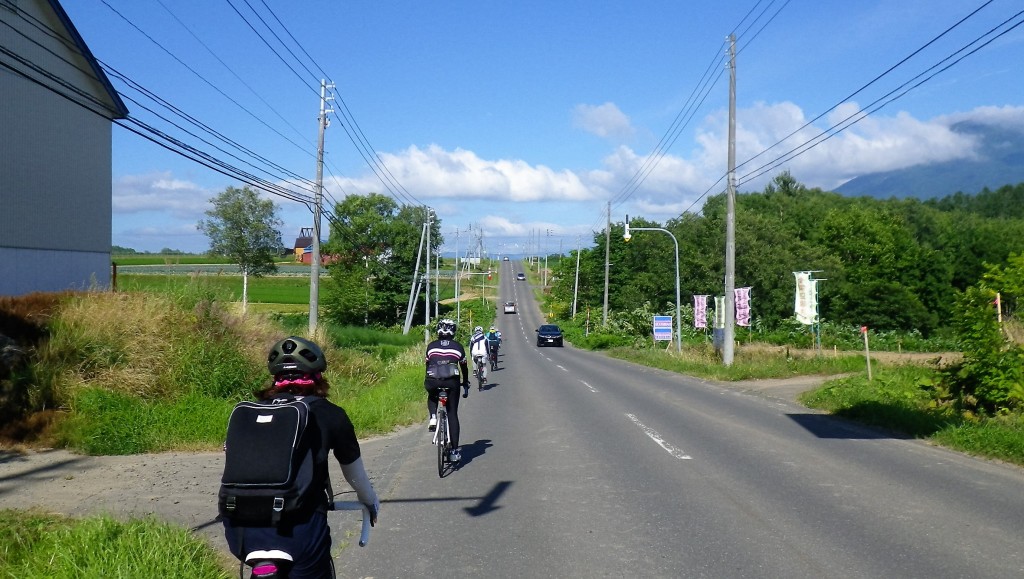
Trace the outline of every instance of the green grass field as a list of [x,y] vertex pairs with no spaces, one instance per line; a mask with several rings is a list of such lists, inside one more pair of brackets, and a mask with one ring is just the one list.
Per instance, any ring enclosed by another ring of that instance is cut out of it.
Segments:
[[[117,283],[119,291],[138,291],[171,292],[192,284],[201,284],[218,295],[225,296],[232,301],[240,301],[242,292],[242,277],[237,275],[203,276],[194,279],[187,275],[159,275],[119,274]],[[300,277],[268,277],[254,278],[249,279],[249,293],[248,298],[250,303],[275,304],[309,304],[310,282],[308,278]]]

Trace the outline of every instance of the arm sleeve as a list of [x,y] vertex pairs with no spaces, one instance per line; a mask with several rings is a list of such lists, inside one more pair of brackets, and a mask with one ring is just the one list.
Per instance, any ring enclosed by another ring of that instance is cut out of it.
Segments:
[[362,462],[361,458],[357,458],[354,462],[341,465],[342,473],[346,480],[356,492],[360,502],[366,505],[372,505],[375,512],[379,512],[380,508],[379,500],[371,483]]

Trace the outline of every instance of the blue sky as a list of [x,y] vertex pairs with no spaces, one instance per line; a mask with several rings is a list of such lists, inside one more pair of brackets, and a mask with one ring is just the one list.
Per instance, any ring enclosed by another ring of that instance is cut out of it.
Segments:
[[[628,214],[661,222],[702,206],[703,196],[726,188],[728,109],[727,35],[737,34],[737,190],[758,191],[783,169],[808,186],[833,188],[856,175],[975,155],[975,143],[948,128],[965,118],[1024,128],[1024,31],[1019,0],[865,0],[854,2],[788,0],[731,2],[638,0],[629,2],[536,1],[496,2],[209,0],[64,0],[63,5],[95,56],[117,74],[111,77],[134,117],[220,159],[305,196],[314,177],[320,77],[335,83],[332,122],[326,133],[324,180],[328,205],[348,194],[386,193],[403,203],[430,205],[441,219],[448,247],[481,229],[490,252],[570,249],[603,227],[608,202],[615,222]],[[194,227],[218,191],[243,184],[116,126],[113,131],[113,244],[145,250],[205,251],[209,242]],[[285,245],[313,221],[307,205],[269,194],[279,204]],[[232,141],[218,144],[205,132],[188,135],[159,117],[185,124],[166,107],[172,106]],[[866,112],[862,120],[787,161],[779,156]],[[990,43],[941,72],[948,57],[979,39]],[[379,157],[377,172],[389,174],[386,187],[363,157]],[[158,104],[136,87],[162,99]]]

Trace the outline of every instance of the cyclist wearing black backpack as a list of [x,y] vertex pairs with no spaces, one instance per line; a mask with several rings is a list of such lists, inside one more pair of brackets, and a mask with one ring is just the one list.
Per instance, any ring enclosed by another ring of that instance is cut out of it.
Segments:
[[[253,577],[264,579],[287,577],[292,579],[334,577],[330,532],[326,512],[332,505],[328,465],[331,450],[339,462],[344,477],[356,492],[359,501],[369,508],[371,523],[375,524],[380,503],[363,465],[353,425],[344,410],[327,399],[329,384],[322,374],[327,367],[323,351],[313,342],[293,336],[275,343],[268,356],[268,368],[274,379],[257,395],[258,403],[238,403],[229,422],[225,472],[220,493],[219,507],[230,551],[243,563],[253,567]],[[276,468],[288,482],[266,483],[260,479]],[[275,422],[290,436],[273,436],[266,433]],[[265,490],[271,483],[279,486],[270,497]],[[277,458],[281,444],[289,457]]]
[[425,360],[426,370],[424,386],[428,393],[429,430],[435,431],[437,423],[436,413],[439,402],[438,392],[442,389],[448,391],[446,410],[449,418],[449,429],[452,445],[449,458],[452,462],[461,462],[459,447],[460,425],[458,415],[458,400],[457,391],[461,381],[463,389],[463,399],[469,396],[469,372],[466,354],[463,346],[454,339],[457,326],[455,322],[447,318],[439,321],[437,325],[437,339],[427,345]]

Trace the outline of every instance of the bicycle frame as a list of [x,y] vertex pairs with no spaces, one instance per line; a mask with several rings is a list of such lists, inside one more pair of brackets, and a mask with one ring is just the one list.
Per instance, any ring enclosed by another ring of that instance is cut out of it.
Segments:
[[[439,427],[442,423],[445,427],[444,437],[443,441],[438,439],[442,429],[440,428],[435,429],[431,444],[437,445],[440,441],[446,448],[450,445],[450,430],[447,418],[447,390],[441,389],[438,395],[438,401],[437,418]],[[446,420],[442,421],[442,414]]]

